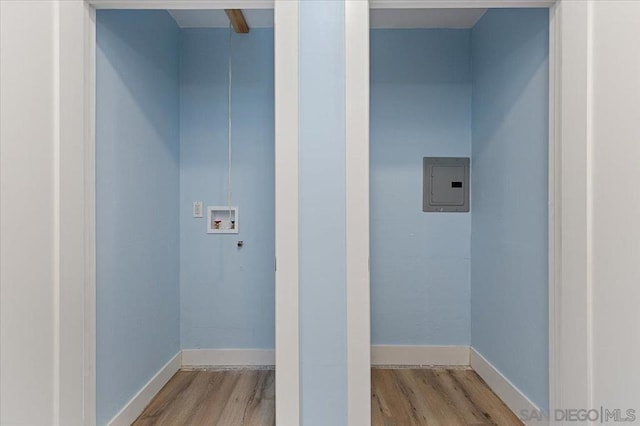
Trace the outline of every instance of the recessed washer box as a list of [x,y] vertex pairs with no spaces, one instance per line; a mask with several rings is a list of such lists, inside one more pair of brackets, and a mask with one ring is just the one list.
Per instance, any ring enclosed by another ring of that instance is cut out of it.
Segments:
[[470,159],[466,157],[423,157],[423,212],[469,212],[469,205]]
[[234,206],[209,206],[207,209],[207,234],[237,234],[239,230],[239,224],[238,207]]

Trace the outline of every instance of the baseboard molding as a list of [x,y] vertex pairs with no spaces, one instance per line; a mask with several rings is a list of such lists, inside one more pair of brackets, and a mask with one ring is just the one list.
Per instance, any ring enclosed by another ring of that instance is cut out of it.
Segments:
[[275,351],[266,349],[184,349],[182,352],[182,366],[186,368],[192,367],[221,366],[275,366]]
[[[475,349],[471,347],[470,356],[470,365],[476,372],[487,384],[505,403],[518,417],[525,409],[527,414],[535,412],[541,413],[540,409],[494,366]],[[524,422],[529,425],[541,426],[548,425],[548,420],[533,420]]]
[[422,346],[388,345],[372,345],[371,350],[371,366],[378,366],[384,365],[395,366],[423,366],[438,365],[461,366],[468,366],[470,361],[468,346]]
[[[371,366],[430,366],[434,365],[461,366],[471,366],[487,384],[505,403],[517,415],[526,409],[529,413],[540,409],[475,349],[467,346],[415,346],[393,345],[372,345],[371,350]],[[275,366],[275,350],[253,349],[185,349],[179,352],[160,369],[149,381],[122,409],[108,424],[112,426],[129,426],[143,411],[153,398],[180,368],[198,367],[255,366]],[[549,423],[536,420],[524,423],[528,425],[545,426]]]
[[137,418],[156,395],[169,380],[182,366],[181,351],[179,351],[172,359],[168,361],[114,417],[108,424],[110,426],[130,426]]

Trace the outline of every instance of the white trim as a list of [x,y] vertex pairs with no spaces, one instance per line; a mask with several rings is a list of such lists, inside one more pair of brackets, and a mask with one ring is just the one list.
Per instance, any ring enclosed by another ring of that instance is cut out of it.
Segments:
[[209,9],[207,10],[234,8],[239,9],[273,9],[275,0],[85,0],[92,6],[98,9],[167,9],[171,10],[186,9]]
[[370,7],[374,9],[379,9],[432,8],[548,8],[554,5],[557,0],[369,0]]
[[143,411],[146,407],[162,388],[173,376],[181,367],[182,363],[180,351],[166,363],[140,390],[112,419],[108,424],[110,426],[128,426],[132,424]]
[[549,330],[548,334],[549,356],[549,406],[552,411],[557,405],[557,395],[560,384],[558,372],[560,357],[560,335],[558,327],[560,291],[559,285],[560,281],[559,270],[560,260],[559,255],[560,241],[560,219],[557,215],[561,204],[560,136],[559,132],[560,112],[559,93],[557,89],[560,79],[560,31],[559,26],[560,20],[557,14],[558,5],[550,7],[549,16],[549,108],[548,181],[548,312]]
[[388,345],[371,345],[371,365],[378,366],[386,365],[391,366],[430,366],[434,365],[451,366],[470,366],[469,346],[422,346]]
[[55,159],[59,173],[59,280],[59,324],[54,325],[60,335],[58,372],[60,379],[56,387],[59,397],[56,419],[53,424],[81,424],[88,426],[95,424],[95,207],[95,136],[94,132],[95,42],[94,9],[83,1],[57,1],[58,27],[56,36],[59,41],[56,60],[59,65],[57,79],[59,90],[59,115],[56,119],[59,123],[59,158]]
[[[473,348],[470,349],[470,364],[472,368],[486,383],[491,389],[517,416],[524,411],[530,413],[536,412],[541,413],[540,409],[521,391],[495,367],[478,352]],[[525,423],[539,426],[548,424],[548,422],[534,420]]]
[[95,176],[96,146],[96,98],[95,94],[96,80],[96,41],[95,8],[85,3],[84,25],[85,37],[85,118],[85,170],[84,175],[85,203],[85,221],[84,225],[85,239],[85,306],[84,311],[85,333],[85,380],[84,421],[86,426],[94,425],[96,421],[96,300],[96,266],[97,262],[96,251],[96,180]]
[[299,0],[277,1],[274,12],[275,78],[275,219],[276,234],[275,249],[275,278],[276,282],[275,297],[275,328],[276,390],[276,423],[280,426],[295,426],[300,424],[300,370],[299,347],[299,205],[298,166],[298,25]]
[[275,366],[275,351],[268,349],[182,349],[182,367],[188,368],[193,367],[240,366]]
[[550,322],[550,332],[555,338],[550,342],[550,357],[556,375],[549,384],[555,388],[550,390],[552,408],[590,407],[592,391],[591,386],[592,381],[589,319],[592,314],[588,299],[589,265],[589,246],[592,238],[588,225],[589,194],[588,177],[591,173],[588,161],[588,78],[589,22],[587,1],[562,1],[558,3],[555,13],[557,37],[559,41],[556,54],[556,64],[560,68],[556,80],[556,144],[558,151],[557,182],[556,229],[558,243],[555,262],[556,282],[553,318]]
[[369,81],[369,10],[367,2],[359,0],[346,0],[345,5],[345,60],[346,162],[348,169],[346,176],[346,225],[347,333],[347,378],[348,422],[350,426],[371,426],[370,369],[370,332],[369,269]]
[[587,407],[595,407],[593,380],[594,382],[594,355],[593,306],[594,302],[593,297],[593,209],[593,135],[594,121],[593,110],[594,96],[593,81],[594,65],[593,38],[594,0],[588,0],[587,5],[587,19],[586,32],[587,36],[586,51],[587,60],[586,67],[586,80],[587,84],[586,91],[586,145],[585,149],[586,163],[586,207],[585,211],[586,221],[586,298],[587,314],[586,318],[587,376],[587,386],[588,390],[587,397],[588,403]]
[[[52,397],[53,401],[52,422],[54,426],[60,426],[61,396],[61,383],[60,376],[64,367],[61,362],[61,345],[62,324],[66,322],[61,317],[62,290],[61,281],[61,275],[65,273],[61,253],[65,248],[61,240],[61,236],[63,225],[62,221],[61,182],[62,150],[61,141],[62,131],[67,131],[62,124],[61,118],[63,113],[60,109],[66,109],[62,102],[61,86],[68,82],[62,79],[61,65],[63,64],[61,52],[61,39],[64,34],[60,31],[61,7],[60,1],[56,0],[53,16],[53,32],[54,36],[52,41],[53,57],[52,75],[53,79],[53,136],[52,141],[53,149],[52,153],[53,161],[51,189],[53,206],[52,220],[53,254],[52,274],[53,300],[52,306],[53,310],[53,334],[52,344],[53,352]],[[75,244],[68,244],[69,248],[73,250]],[[69,353],[77,357],[78,353]],[[77,106],[71,103],[70,108]]]

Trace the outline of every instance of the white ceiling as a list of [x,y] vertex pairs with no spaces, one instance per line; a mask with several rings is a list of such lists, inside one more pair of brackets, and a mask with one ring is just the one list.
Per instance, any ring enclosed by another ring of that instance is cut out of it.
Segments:
[[[371,28],[472,28],[487,10],[485,9],[462,9],[372,9],[370,13]],[[229,23],[224,10],[168,10],[181,28],[198,28],[203,27],[224,28],[228,27]],[[258,28],[273,27],[273,9],[245,9],[243,12],[250,28]]]
[[467,9],[463,8],[455,9],[442,9],[431,8],[427,9],[372,9],[370,12],[370,28],[472,28],[475,24],[483,15],[487,9]]
[[[168,10],[180,28],[200,28],[204,27],[221,28],[228,28],[229,22],[224,10]],[[273,27],[274,18],[272,9],[245,9],[243,12],[249,28],[265,28]]]

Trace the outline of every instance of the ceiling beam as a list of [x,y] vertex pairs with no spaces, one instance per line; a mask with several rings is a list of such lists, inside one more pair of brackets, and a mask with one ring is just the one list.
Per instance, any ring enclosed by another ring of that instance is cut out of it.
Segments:
[[240,33],[244,34],[249,33],[249,27],[241,10],[242,9],[225,9],[225,13],[226,13],[236,33]]

